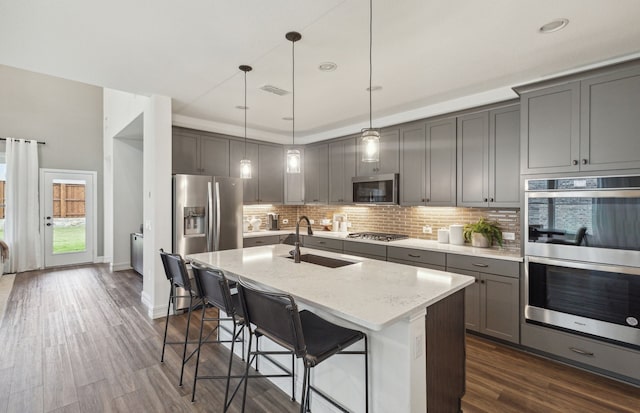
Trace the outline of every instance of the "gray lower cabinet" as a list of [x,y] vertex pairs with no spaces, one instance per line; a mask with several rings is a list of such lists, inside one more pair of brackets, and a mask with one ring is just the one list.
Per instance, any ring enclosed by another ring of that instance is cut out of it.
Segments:
[[142,235],[133,232],[130,236],[130,255],[131,265],[134,270],[143,276],[143,244],[144,239]]
[[522,327],[522,345],[560,358],[573,364],[593,367],[631,378],[640,383],[640,351],[626,348],[581,336],[540,326],[524,323]]
[[329,143],[329,203],[336,204],[349,204],[353,202],[352,178],[356,175],[356,154],[355,137],[348,138],[339,140]]
[[217,176],[229,176],[229,139],[225,138],[198,134],[193,132],[180,129],[174,129],[172,139],[172,173],[177,174],[195,174]]
[[507,107],[462,116],[458,118],[457,141],[457,205],[471,207],[520,207],[519,157],[520,153],[519,105],[512,105]]
[[339,239],[320,237],[305,235],[306,236],[301,236],[302,240],[301,242],[304,247],[322,250],[334,252],[343,252],[343,240]]
[[268,236],[252,237],[248,237],[243,239],[243,247],[245,248],[257,246],[280,244],[280,235],[266,235]]
[[640,168],[640,140],[637,132],[640,127],[640,66],[624,64],[609,70],[602,69],[577,75],[569,81],[562,79],[563,84],[531,85],[521,88],[521,170],[523,174],[602,171]]
[[403,126],[400,130],[400,204],[404,206],[455,206],[456,202],[456,121],[453,117],[448,119],[429,122],[419,122]]
[[304,163],[305,167],[304,182],[304,200],[305,204],[317,203],[326,204],[329,199],[329,144],[320,144],[318,145],[312,145],[305,147],[305,154]]
[[387,260],[387,246],[378,244],[374,244],[354,241],[344,240],[343,243],[343,252],[347,254],[368,258],[380,260]]
[[243,200],[244,204],[256,204],[260,203],[275,204],[282,204],[284,200],[284,158],[282,146],[251,143],[245,143],[242,141],[231,140],[230,143],[230,149],[231,177],[240,177],[240,160],[246,158],[252,161],[252,178],[243,180]]
[[357,159],[357,176],[364,176],[380,174],[399,173],[399,127],[393,127],[384,129],[380,131],[379,162],[362,162],[363,153],[366,149],[359,138],[358,142]]
[[446,266],[446,253],[416,249],[389,246],[387,249],[387,261],[397,263],[410,265],[444,271]]
[[465,323],[468,329],[504,340],[516,343],[520,343],[519,322],[519,263],[515,262],[478,257],[447,254],[447,271],[475,277],[476,282],[465,289]]

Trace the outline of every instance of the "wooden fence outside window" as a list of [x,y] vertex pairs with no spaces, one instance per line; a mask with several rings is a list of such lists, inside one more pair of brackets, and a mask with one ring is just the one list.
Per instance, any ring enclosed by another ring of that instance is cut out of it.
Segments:
[[[53,183],[53,218],[80,218],[85,216],[85,185],[79,184],[61,184]],[[5,181],[0,181],[0,219],[5,219]]]

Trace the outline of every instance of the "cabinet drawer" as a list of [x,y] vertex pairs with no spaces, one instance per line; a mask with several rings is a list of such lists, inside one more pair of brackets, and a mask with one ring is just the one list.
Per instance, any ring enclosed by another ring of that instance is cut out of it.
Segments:
[[387,249],[387,253],[388,261],[394,261],[391,259],[407,261],[416,263],[420,263],[438,266],[444,268],[446,265],[446,257],[445,253],[415,249],[388,246]]
[[305,236],[303,246],[310,248],[314,248],[333,251],[337,251],[342,252],[343,246],[343,241],[340,239],[336,239],[320,237],[309,236]]
[[425,268],[442,271],[445,271],[445,267],[443,266],[436,265],[419,262],[415,261],[411,261],[393,258],[388,258],[387,261],[399,264],[403,264],[412,266]]
[[272,236],[267,236],[247,238],[243,238],[243,247],[247,248],[248,247],[267,245],[277,244],[281,241],[278,235],[270,235]]
[[587,338],[539,326],[528,324],[522,324],[522,345],[529,347],[566,359],[629,377],[640,381],[640,352],[612,345]]
[[386,260],[387,256],[387,247],[384,245],[372,244],[360,242],[344,241],[343,244],[343,252],[351,254],[370,258]]
[[454,254],[447,254],[447,268],[456,269],[461,269],[501,275],[515,278],[519,278],[519,262],[495,259]]

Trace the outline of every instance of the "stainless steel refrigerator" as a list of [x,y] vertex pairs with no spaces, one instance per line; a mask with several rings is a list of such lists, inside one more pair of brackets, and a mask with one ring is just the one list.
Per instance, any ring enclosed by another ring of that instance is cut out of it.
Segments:
[[[172,251],[185,257],[190,254],[239,248],[243,247],[242,230],[242,221],[243,187],[241,179],[237,178],[175,174],[173,178],[173,240]],[[188,300],[179,300],[174,305],[174,309],[179,310],[188,307]]]

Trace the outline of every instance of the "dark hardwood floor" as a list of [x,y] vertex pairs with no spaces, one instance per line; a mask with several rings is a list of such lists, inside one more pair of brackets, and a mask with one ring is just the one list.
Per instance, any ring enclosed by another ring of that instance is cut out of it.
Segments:
[[[149,320],[140,301],[142,279],[131,271],[109,273],[105,265],[92,265],[26,273],[17,275],[0,331],[0,412],[188,412],[221,411],[224,389],[224,381],[207,380],[199,382],[196,404],[190,402],[193,364],[186,366],[184,387],[177,387],[180,362],[177,345],[168,348],[164,363],[159,363],[164,319]],[[469,335],[467,342],[467,383],[463,406],[465,413],[484,412],[640,412],[640,389],[565,366]],[[264,380],[252,380],[249,387],[247,412],[297,412],[299,407],[277,388]],[[228,351],[212,344],[203,351],[200,367],[205,374],[220,374],[225,368]],[[172,319],[169,335],[176,341],[184,331],[185,315]],[[236,398],[231,411],[240,411],[240,399]],[[198,337],[195,327],[191,338]]]

